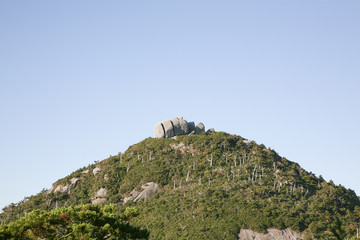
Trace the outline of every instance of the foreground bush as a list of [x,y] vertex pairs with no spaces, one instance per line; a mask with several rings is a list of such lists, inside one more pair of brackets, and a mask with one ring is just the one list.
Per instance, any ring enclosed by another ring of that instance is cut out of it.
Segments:
[[17,220],[6,225],[0,226],[0,239],[85,239],[147,239],[149,234],[146,230],[142,230],[138,227],[133,226],[129,224],[129,220],[138,215],[136,208],[128,208],[120,215],[115,215],[116,208],[115,205],[107,205],[102,208],[98,205],[88,205],[81,205],[65,208],[58,208],[51,211],[40,210],[36,210]]

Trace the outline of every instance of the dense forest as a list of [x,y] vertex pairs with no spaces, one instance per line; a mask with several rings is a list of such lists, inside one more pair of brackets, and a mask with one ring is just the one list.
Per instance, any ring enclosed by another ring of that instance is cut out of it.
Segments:
[[[360,202],[354,191],[327,181],[301,168],[298,164],[278,155],[275,151],[262,144],[247,140],[239,136],[221,132],[164,139],[148,138],[130,147],[127,151],[80,169],[53,184],[53,189],[43,191],[16,204],[12,204],[3,209],[0,219],[2,225],[7,224],[23,217],[34,210],[54,211],[52,209],[63,208],[99,201],[100,205],[112,203],[116,205],[116,211],[120,216],[127,207],[135,207],[139,212],[139,216],[131,220],[135,227],[141,227],[150,233],[150,239],[237,239],[240,229],[249,229],[265,233],[268,228],[284,229],[289,228],[302,234],[305,239],[334,239],[331,230],[337,227],[337,219],[342,223],[344,237],[356,239],[360,226]],[[143,201],[123,201],[133,190],[141,191],[141,186],[148,182],[157,183],[160,187],[156,194]]]

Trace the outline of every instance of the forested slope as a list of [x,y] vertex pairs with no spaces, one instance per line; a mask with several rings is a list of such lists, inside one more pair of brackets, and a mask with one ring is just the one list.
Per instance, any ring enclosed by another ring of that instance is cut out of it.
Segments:
[[[95,202],[117,204],[120,212],[127,206],[134,206],[139,209],[140,214],[133,222],[149,230],[151,239],[237,239],[240,229],[250,229],[264,233],[269,228],[284,229],[288,228],[300,232],[307,238],[327,239],[331,234],[329,230],[335,226],[336,218],[340,219],[348,237],[355,236],[360,224],[360,201],[353,191],[326,181],[303,169],[296,163],[290,161],[263,145],[248,141],[239,136],[219,132],[215,133],[187,136],[178,136],[174,139],[157,139],[149,138],[129,147],[127,151],[83,168],[56,182],[51,190],[47,190],[23,200],[22,202],[8,206],[0,216],[3,223],[12,221],[35,209],[52,209],[59,207]],[[123,201],[134,190],[141,192],[141,185],[152,181],[160,186],[158,192],[144,201],[127,201],[125,205]]]

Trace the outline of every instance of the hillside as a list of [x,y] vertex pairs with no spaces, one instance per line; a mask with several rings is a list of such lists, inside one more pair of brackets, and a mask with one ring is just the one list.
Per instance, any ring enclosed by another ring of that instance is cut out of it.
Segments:
[[[326,181],[303,169],[298,164],[278,155],[275,151],[253,141],[249,141],[239,136],[220,132],[161,139],[148,138],[132,146],[125,152],[80,169],[53,184],[53,188],[25,199],[17,204],[13,204],[3,209],[4,212],[0,215],[2,223],[10,222],[35,209],[53,209],[57,207],[88,203],[117,203],[120,210],[127,206],[137,206],[141,215],[133,221],[135,225],[142,226],[150,231],[150,239],[237,239],[241,229],[249,229],[262,233],[271,228],[283,230],[289,228],[300,233],[307,239],[328,239],[331,235],[329,230],[335,226],[337,216],[341,221],[348,237],[355,236],[360,224],[360,201],[353,191]],[[141,187],[147,183],[155,188],[143,194]]]

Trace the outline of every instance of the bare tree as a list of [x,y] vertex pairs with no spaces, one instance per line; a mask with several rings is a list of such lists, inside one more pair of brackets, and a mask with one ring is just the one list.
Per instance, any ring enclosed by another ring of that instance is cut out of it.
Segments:
[[190,169],[187,174],[186,181],[187,183],[190,179]]
[[210,166],[214,165],[213,164],[213,156],[212,153],[210,159],[208,159],[206,160],[210,162]]

